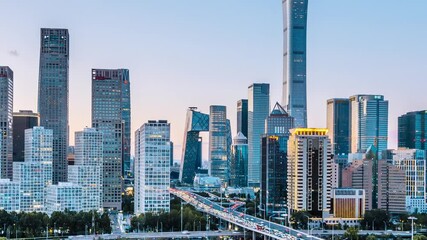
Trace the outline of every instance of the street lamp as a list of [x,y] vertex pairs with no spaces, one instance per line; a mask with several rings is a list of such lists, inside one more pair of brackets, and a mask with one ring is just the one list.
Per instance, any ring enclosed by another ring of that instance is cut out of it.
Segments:
[[310,221],[310,217],[306,215],[303,216],[306,217],[308,219],[307,224],[307,232],[310,236],[310,225],[309,227]]
[[411,216],[407,218],[411,220],[411,240],[413,240],[414,236],[414,220],[418,220],[416,219],[418,218]]

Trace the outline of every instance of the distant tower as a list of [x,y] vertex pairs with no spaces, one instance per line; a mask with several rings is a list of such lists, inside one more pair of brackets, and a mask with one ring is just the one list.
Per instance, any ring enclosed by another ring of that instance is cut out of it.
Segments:
[[265,131],[265,120],[268,116],[270,111],[270,93],[269,95],[270,88],[269,84],[263,83],[253,83],[248,89],[248,158],[248,186],[259,186],[260,183],[261,173],[260,163],[261,159],[261,138]]
[[24,157],[25,135],[25,129],[32,128],[39,125],[39,113],[34,113],[30,110],[21,110],[18,112],[14,112],[13,115],[13,162],[23,162],[25,158]]
[[0,179],[4,178],[12,179],[13,167],[13,130],[12,126],[13,124],[13,119],[12,115],[13,111],[13,71],[9,67],[5,66],[0,66],[0,104],[1,108],[0,115],[0,129],[1,133],[0,138]]
[[54,29],[42,28],[41,32],[39,72],[38,101],[38,111],[40,114],[40,126],[53,130],[53,183],[63,182],[67,182],[67,158],[68,134],[68,119],[69,71],[69,34],[67,29]]
[[293,128],[294,122],[294,118],[288,115],[288,114],[279,103],[276,103],[272,111],[265,121],[266,133],[262,138],[261,178],[260,193],[261,204],[266,207],[264,218],[268,218],[273,212],[282,211],[286,210],[287,198],[287,155],[288,151],[287,146],[290,133],[289,130]]
[[248,100],[246,99],[240,99],[237,103],[237,132],[241,132],[246,138],[248,135]]
[[403,115],[398,118],[398,147],[403,147],[413,149],[418,149],[427,150],[427,110],[409,112]]
[[306,48],[307,16],[308,0],[282,0],[283,14],[283,35],[284,44],[283,65],[283,99],[282,103],[285,107],[290,115],[295,118],[295,127],[307,127],[307,107],[306,84]]
[[333,161],[331,151],[331,144],[327,134],[327,129],[305,128],[297,128],[291,130],[291,135],[288,142],[288,207],[293,211],[307,210],[312,216],[319,217],[323,217],[326,212],[329,212],[331,205],[332,183],[332,165]]
[[103,134],[103,139],[104,143],[103,148],[104,165],[103,170],[104,177],[103,182],[103,194],[104,208],[110,208],[121,209],[121,200],[123,167],[124,163],[130,162],[130,116],[129,69],[92,69],[92,127],[95,128]]
[[227,119],[226,112],[226,107],[224,106],[212,105],[214,106],[210,106],[209,127],[209,162],[210,166],[209,168],[211,176],[220,178],[223,183],[228,183],[229,179],[229,168],[231,140],[231,135],[229,123]]
[[154,121],[150,120],[139,128],[135,133],[135,186],[134,190],[135,196],[134,211],[137,215],[148,212],[170,212],[170,195],[169,191],[170,183],[170,124],[165,120]]

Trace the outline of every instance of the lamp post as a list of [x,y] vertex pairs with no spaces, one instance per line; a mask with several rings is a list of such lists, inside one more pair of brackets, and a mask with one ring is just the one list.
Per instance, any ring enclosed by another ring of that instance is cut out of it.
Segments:
[[307,232],[310,236],[310,225],[309,227],[310,221],[310,217],[306,215],[303,216],[306,217],[308,219],[307,224]]
[[375,230],[374,225],[376,218],[374,218],[372,222],[372,230]]
[[411,240],[415,239],[414,238],[414,220],[418,220],[416,219],[418,218],[411,216],[407,218],[411,220]]
[[[271,235],[271,217],[272,217],[276,214],[274,213],[270,216],[269,216],[268,220],[269,218],[269,232]],[[270,240],[270,235],[269,238]]]
[[181,211],[180,210],[181,214],[181,233],[183,230],[183,210],[182,199],[179,200],[181,200],[180,202],[181,204],[180,209]]

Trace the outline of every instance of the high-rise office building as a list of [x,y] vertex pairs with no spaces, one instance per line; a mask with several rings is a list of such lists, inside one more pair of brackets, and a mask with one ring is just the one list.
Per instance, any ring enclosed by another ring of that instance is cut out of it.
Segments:
[[344,168],[348,163],[348,155],[350,152],[350,103],[349,99],[343,98],[335,98],[327,100],[327,121],[328,135],[331,141],[333,148],[334,158],[335,162],[338,166],[335,176],[338,177],[337,183],[340,188],[341,184],[341,180],[342,172]]
[[246,99],[239,99],[237,103],[237,132],[241,132],[246,138],[248,135],[248,100]]
[[103,176],[102,172],[103,164],[103,142],[102,133],[93,128],[85,128],[84,130],[75,133],[75,160],[74,165],[69,166],[69,182],[79,185],[82,193],[81,200],[81,209],[84,211],[97,210],[102,208],[103,202],[102,186]]
[[387,149],[388,131],[388,101],[381,95],[355,95],[350,97],[350,115],[351,137],[350,141],[352,153],[360,152],[364,153],[372,145],[376,147],[378,151],[376,152],[379,154],[378,159],[380,159],[382,151]]
[[425,176],[426,164],[426,158],[424,150],[414,149],[404,149],[402,148],[397,150],[386,150],[383,158],[397,167],[404,171],[405,175],[406,205],[406,210],[411,213],[426,213],[427,209],[426,196],[426,180]]
[[391,214],[400,214],[407,213],[407,210],[405,206],[405,170],[402,169],[386,160],[378,160],[378,203],[377,208],[382,209],[386,211]]
[[53,158],[53,131],[50,129],[46,129],[43,127],[34,127],[31,129],[25,129],[25,162],[15,162],[13,169],[13,181],[20,183],[20,210],[25,212],[40,211],[44,211],[45,209],[46,187],[52,184]]
[[92,69],[92,126],[103,134],[103,155],[104,159],[103,170],[103,194],[104,208],[108,208],[121,209],[122,176],[124,162],[130,161],[130,108],[129,77],[129,70],[125,69]]
[[248,186],[259,186],[260,183],[261,173],[260,163],[261,159],[261,138],[265,131],[265,120],[268,116],[270,111],[270,88],[269,84],[263,83],[255,83],[248,87],[248,158]]
[[209,170],[211,176],[220,178],[223,183],[228,183],[229,179],[229,171],[231,144],[230,140],[231,136],[229,121],[227,121],[226,112],[226,107],[217,105],[210,106],[209,127]]
[[135,133],[135,187],[134,191],[135,195],[134,211],[137,215],[148,212],[170,212],[170,196],[169,192],[170,182],[170,124],[165,120],[158,121],[149,121],[143,125]]
[[185,185],[193,185],[194,178],[196,174],[202,166],[202,139],[199,135],[200,132],[205,132],[209,131],[209,115],[196,111],[198,109],[194,107],[190,107],[187,111],[186,118],[186,123],[184,132],[184,136],[182,156],[181,160],[179,178],[181,183]]
[[372,193],[373,189],[372,174],[372,161],[368,159],[358,159],[353,161],[343,170],[342,183],[342,187],[358,189],[363,189],[365,192],[364,204],[365,210],[372,210]]
[[283,47],[284,51],[283,58],[283,99],[282,103],[285,107],[290,115],[295,118],[295,127],[307,127],[307,108],[306,85],[306,48],[307,16],[308,0],[282,0],[283,12],[283,38],[284,42]]
[[232,155],[230,163],[230,186],[238,188],[241,187],[247,187],[247,182],[248,160],[248,148],[247,139],[241,132],[237,132],[239,133],[233,138],[233,144],[231,148],[232,152],[231,156]]
[[422,110],[424,111],[419,111],[409,112],[403,115],[398,118],[398,147],[403,147],[412,149],[416,149],[427,150],[427,110]]
[[21,110],[18,112],[14,112],[13,115],[13,162],[23,162],[25,158],[24,150],[25,142],[25,129],[33,128],[35,126],[39,126],[39,113],[34,113],[30,110]]
[[297,128],[291,130],[291,135],[288,141],[288,166],[287,170],[288,186],[288,207],[293,211],[307,210],[313,217],[323,217],[330,209],[331,205],[332,183],[332,165],[333,161],[332,157],[330,140],[327,135],[327,129],[305,128]]
[[67,181],[67,158],[68,134],[68,106],[69,84],[69,34],[67,29],[56,29],[42,28],[40,38],[40,51],[39,74],[38,97],[38,111],[40,114],[40,126],[53,130],[53,183],[63,182]]
[[293,128],[294,124],[294,118],[289,116],[287,112],[277,102],[272,111],[265,121],[266,134],[262,138],[261,171],[260,196],[261,205],[265,207],[265,213],[264,217],[267,219],[273,212],[280,211],[284,211],[287,201],[287,151],[287,144],[290,134],[289,130]]
[[0,140],[0,179],[5,178],[12,179],[13,167],[13,127],[12,129],[13,121],[13,116],[12,118],[13,110],[13,71],[9,67],[5,66],[0,66],[0,129],[1,133]]
[[74,183],[68,182],[60,182],[56,185],[49,185],[46,189],[46,213],[50,215],[51,214],[56,211],[62,212],[66,210],[78,212],[83,211],[87,211],[82,208],[83,198],[82,199],[83,193],[82,186]]

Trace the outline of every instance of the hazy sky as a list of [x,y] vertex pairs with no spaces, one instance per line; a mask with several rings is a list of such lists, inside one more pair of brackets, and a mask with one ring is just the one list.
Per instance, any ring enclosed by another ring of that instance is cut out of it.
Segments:
[[[247,97],[247,87],[254,82],[268,82],[271,87],[271,103],[281,100],[282,70],[282,17],[281,0],[159,0],[119,1],[15,1],[0,0],[0,65],[10,66],[14,72],[14,110],[25,109],[36,110],[39,60],[40,28],[68,28],[70,35],[70,144],[74,143],[74,132],[91,125],[91,68],[130,68],[132,109],[132,133],[149,119],[166,119],[170,121],[172,130],[171,137],[175,144],[175,159],[180,159],[186,109],[190,106],[198,106],[200,110],[207,113],[211,104],[226,105],[235,135],[236,100]],[[427,0],[352,0],[310,0],[309,4],[308,23],[308,68],[307,76],[308,98],[308,127],[326,127],[326,99],[336,97],[345,97],[361,93],[383,94],[390,101],[389,118],[389,147],[396,147],[397,117],[409,111],[427,109]]]

